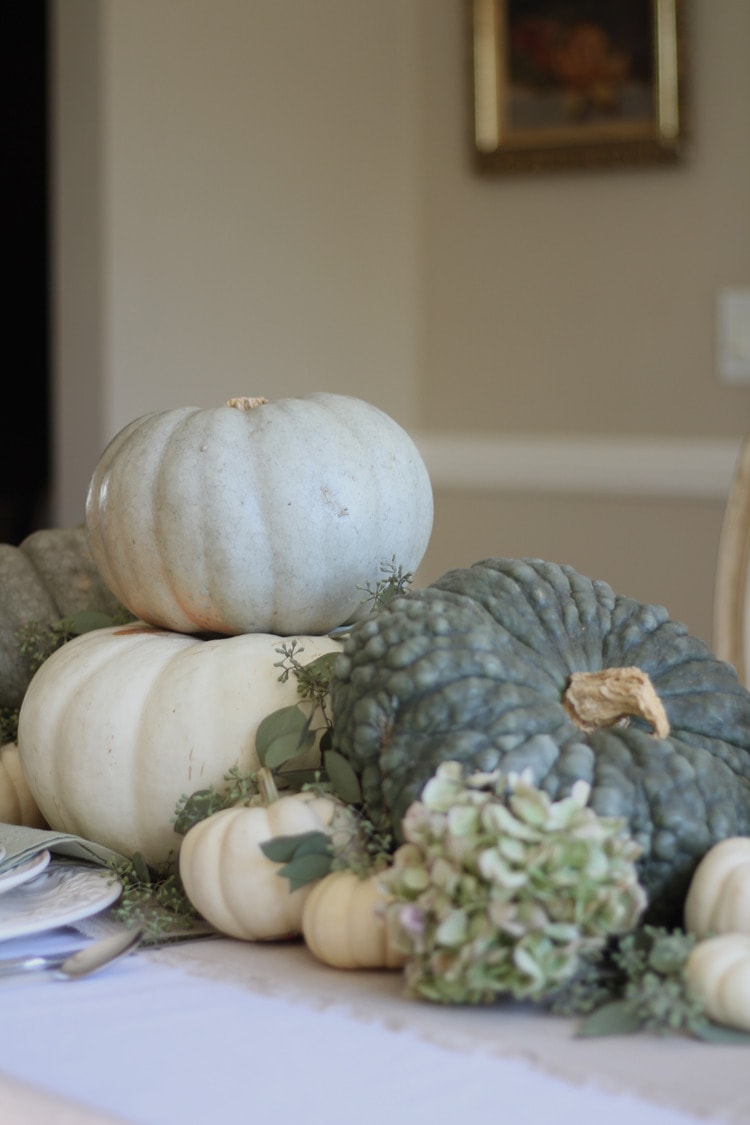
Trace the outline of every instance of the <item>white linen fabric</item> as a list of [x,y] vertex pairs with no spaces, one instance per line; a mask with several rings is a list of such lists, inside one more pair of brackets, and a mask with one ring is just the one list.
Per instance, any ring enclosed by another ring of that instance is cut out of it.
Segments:
[[[413,1125],[416,1120],[438,1125],[511,1121],[516,1125],[562,1125],[605,1119],[611,1125],[695,1125],[700,1121],[737,1123],[750,1121],[750,1098],[745,1077],[750,1048],[705,1045],[682,1039],[641,1036],[602,1040],[575,1039],[573,1024],[515,1004],[483,1008],[442,1008],[404,998],[398,972],[340,972],[319,964],[300,942],[263,945],[206,937],[178,945],[139,951],[92,977],[73,982],[45,973],[0,978],[0,1121],[17,1125],[202,1125],[211,1120],[293,1121],[299,1113],[308,1125]],[[1,943],[0,957],[71,947],[71,928]]]

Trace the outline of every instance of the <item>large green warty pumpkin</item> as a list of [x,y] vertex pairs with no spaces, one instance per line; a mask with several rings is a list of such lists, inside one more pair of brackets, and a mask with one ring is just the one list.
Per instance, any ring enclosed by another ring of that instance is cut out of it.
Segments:
[[[626,818],[630,831],[643,847],[639,873],[650,900],[649,921],[678,924],[689,880],[699,860],[714,842],[733,835],[750,835],[750,698],[731,666],[718,660],[704,643],[670,618],[666,610],[615,594],[606,583],[586,578],[567,566],[531,559],[492,558],[468,568],[451,571],[427,588],[413,589],[352,629],[333,680],[334,748],[349,759],[361,779],[366,812],[399,840],[401,817],[442,760],[456,759],[472,770],[532,771],[533,781],[558,799],[579,777],[592,783],[591,805],[600,814]],[[661,720],[634,716],[594,729],[584,729],[572,715],[567,693],[575,674],[621,668],[639,668],[653,685],[656,707],[663,707]]]
[[19,630],[32,623],[42,627],[85,610],[97,610],[109,616],[122,611],[122,607],[101,578],[88,547],[86,529],[82,527],[41,529],[30,534],[17,546],[6,543],[0,544],[0,707],[14,709],[20,706],[34,670],[30,661],[19,648]]

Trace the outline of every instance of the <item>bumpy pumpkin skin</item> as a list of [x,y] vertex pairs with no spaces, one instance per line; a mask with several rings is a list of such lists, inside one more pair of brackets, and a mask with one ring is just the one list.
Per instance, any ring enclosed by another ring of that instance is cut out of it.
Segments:
[[[601,815],[624,817],[643,850],[639,873],[650,900],[646,920],[679,926],[691,874],[711,845],[728,836],[750,834],[750,697],[729,665],[719,662],[705,644],[669,618],[666,609],[615,595],[607,584],[583,577],[571,568],[534,559],[488,559],[469,568],[451,571],[428,588],[412,590],[351,630],[332,685],[335,748],[349,759],[360,776],[369,816],[399,837],[401,817],[442,760],[457,759],[474,769],[532,770],[533,780],[557,800],[580,777],[592,785],[591,805]],[[672,725],[668,737],[659,739],[641,719],[586,734],[573,722],[562,701],[571,673],[637,665],[650,677]]]
[[0,544],[0,707],[19,708],[32,674],[31,666],[18,647],[18,629],[33,622],[43,626],[82,610],[93,609],[114,615],[121,607],[100,576],[89,549],[86,528],[82,527],[38,530],[25,538],[19,546]]
[[433,503],[428,472],[414,442],[398,424],[377,408],[350,396],[320,393],[272,402],[261,401],[246,410],[228,404],[208,410],[190,407],[150,414],[129,424],[111,441],[95,468],[88,492],[86,518],[92,553],[108,585],[136,616],[155,625],[181,632],[323,634],[364,613],[363,591],[382,579],[381,567],[394,559],[406,572],[415,570],[425,552],[432,529]]
[[[254,742],[260,721],[273,711],[299,702],[295,677],[279,681],[279,637],[262,634],[208,640],[136,625],[95,630],[66,643],[39,668],[27,690],[19,715],[18,744],[22,767],[33,796],[51,828],[84,836],[128,856],[140,851],[147,863],[157,866],[179,851],[183,838],[173,831],[172,822],[179,799],[211,785],[222,790],[226,773],[236,765],[243,773],[260,767]],[[326,637],[299,637],[300,659],[307,663],[328,652],[337,652],[341,643]],[[319,715],[313,725],[323,726]]]

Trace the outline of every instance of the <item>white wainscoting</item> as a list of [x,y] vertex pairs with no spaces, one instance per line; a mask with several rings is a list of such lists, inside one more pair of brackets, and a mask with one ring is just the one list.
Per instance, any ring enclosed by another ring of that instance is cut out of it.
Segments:
[[427,431],[411,433],[427,465],[434,488],[470,491],[526,491],[713,499],[726,500],[739,455],[741,439],[598,436],[565,436],[448,433]]

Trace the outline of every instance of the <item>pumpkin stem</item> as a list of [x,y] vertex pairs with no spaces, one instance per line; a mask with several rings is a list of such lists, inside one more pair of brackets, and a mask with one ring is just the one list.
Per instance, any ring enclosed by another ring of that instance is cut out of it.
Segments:
[[259,770],[256,778],[263,803],[267,806],[272,804],[279,799],[279,794],[272,771],[267,767],[263,766]]
[[670,724],[664,707],[648,675],[637,667],[617,667],[594,672],[572,673],[563,697],[563,703],[572,720],[584,731],[590,732],[600,727],[612,726],[630,716],[639,716],[651,724],[654,734],[660,738],[666,738],[670,731]]
[[268,399],[261,396],[242,396],[229,399],[225,405],[243,411],[248,411],[256,408],[264,404],[268,403]]

